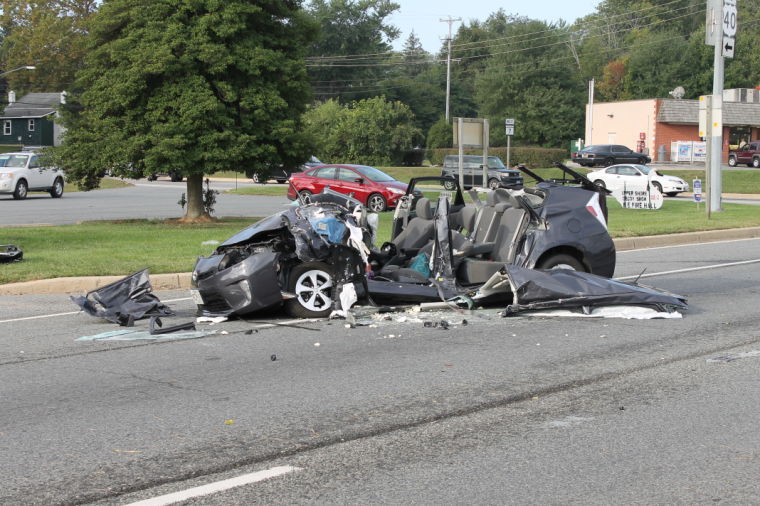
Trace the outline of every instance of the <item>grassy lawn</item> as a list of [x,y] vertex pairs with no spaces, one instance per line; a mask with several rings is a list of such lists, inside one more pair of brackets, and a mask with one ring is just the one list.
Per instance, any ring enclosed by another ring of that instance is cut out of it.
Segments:
[[696,203],[687,201],[666,200],[660,210],[646,210],[624,209],[613,198],[608,198],[609,220],[609,230],[612,237],[625,237],[668,234],[697,231],[760,226],[760,207],[747,205],[726,203],[722,204],[724,211],[717,213],[712,213],[711,218],[707,219],[705,211],[705,202],[701,203],[698,210]]
[[83,224],[49,227],[6,227],[3,231],[3,243],[15,244],[24,250],[24,261],[11,264],[0,264],[0,284],[13,282],[56,277],[128,274],[146,267],[150,268],[152,273],[187,272],[191,270],[197,256],[209,254],[215,249],[215,245],[201,245],[204,241],[215,240],[221,242],[252,223],[253,219],[241,218],[229,218],[210,224],[181,225],[168,220],[150,220],[88,222]]
[[244,195],[254,195],[277,196],[284,196],[287,194],[288,186],[287,184],[267,184],[262,186],[248,186],[226,191],[225,193]]

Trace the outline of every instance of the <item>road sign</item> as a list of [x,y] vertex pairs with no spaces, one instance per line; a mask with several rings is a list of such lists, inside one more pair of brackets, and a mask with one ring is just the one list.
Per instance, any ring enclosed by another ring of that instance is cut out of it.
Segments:
[[702,200],[702,181],[699,179],[694,179],[692,185],[694,201],[697,202],[701,202]]
[[515,124],[515,119],[511,118],[507,118],[509,119],[505,119],[505,125],[508,126],[514,126]]
[[506,126],[505,131],[506,135],[509,136],[513,136],[514,134],[514,126]]
[[737,15],[736,0],[724,0],[722,11],[722,26],[723,32],[722,45],[722,56],[726,58],[733,58],[735,45],[735,38],[737,31],[738,24],[737,21]]
[[719,36],[722,32],[720,19],[722,15],[722,0],[707,0],[706,15],[706,36],[705,43],[708,45],[715,46],[719,41]]

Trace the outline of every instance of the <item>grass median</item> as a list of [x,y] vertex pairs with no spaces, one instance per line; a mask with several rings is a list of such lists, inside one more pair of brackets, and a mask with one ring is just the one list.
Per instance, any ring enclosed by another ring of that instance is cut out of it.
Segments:
[[[148,267],[152,273],[189,272],[198,256],[210,254],[217,245],[203,243],[209,241],[221,242],[252,223],[257,218],[224,218],[215,223],[201,224],[180,224],[173,220],[135,220],[90,222],[74,225],[38,227],[7,227],[3,229],[2,243],[16,244],[24,250],[24,261],[0,266],[0,284],[39,279],[74,276],[123,275]],[[745,227],[760,226],[760,207],[736,204],[724,204],[724,212],[716,213],[708,220],[705,214],[704,202],[698,209],[695,203],[688,201],[666,200],[662,208],[656,211],[624,209],[613,199],[608,199],[610,232],[613,237],[626,237]],[[377,246],[389,239],[392,212],[381,213]]]

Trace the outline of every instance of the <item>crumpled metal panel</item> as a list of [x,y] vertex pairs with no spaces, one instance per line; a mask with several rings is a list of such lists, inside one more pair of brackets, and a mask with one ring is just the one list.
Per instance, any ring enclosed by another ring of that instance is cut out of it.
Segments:
[[149,316],[174,315],[173,311],[162,303],[153,293],[149,278],[148,269],[144,269],[117,281],[78,297],[74,296],[70,297],[81,309],[91,315],[125,326],[131,326],[133,321]]
[[542,309],[592,307],[615,305],[643,305],[665,310],[682,309],[687,307],[685,297],[648,287],[607,278],[588,273],[565,269],[540,270],[530,269],[509,264],[496,276],[507,276],[513,295],[513,303],[506,308],[504,316],[524,311]]

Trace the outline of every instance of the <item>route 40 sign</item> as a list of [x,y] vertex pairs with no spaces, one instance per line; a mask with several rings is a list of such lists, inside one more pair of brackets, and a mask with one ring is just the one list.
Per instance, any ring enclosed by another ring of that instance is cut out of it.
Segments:
[[734,52],[737,29],[737,13],[736,0],[724,0],[722,12],[722,27],[723,31],[722,50],[722,56],[726,58],[733,58]]

